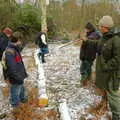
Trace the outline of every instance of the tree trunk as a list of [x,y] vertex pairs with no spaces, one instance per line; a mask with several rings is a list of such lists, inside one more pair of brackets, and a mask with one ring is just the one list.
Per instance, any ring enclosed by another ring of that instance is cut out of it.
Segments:
[[47,32],[47,21],[46,8],[46,0],[40,0],[40,4],[41,12],[41,31],[43,32]]

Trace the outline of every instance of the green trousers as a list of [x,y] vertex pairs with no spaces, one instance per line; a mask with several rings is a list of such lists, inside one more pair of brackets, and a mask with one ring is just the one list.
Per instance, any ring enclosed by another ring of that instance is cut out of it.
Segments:
[[91,76],[92,67],[93,61],[89,61],[85,60],[83,61],[82,61],[80,69],[81,77],[81,82],[82,82],[87,79]]
[[111,117],[113,117],[112,120],[120,120],[120,90],[118,90],[114,91],[113,89],[113,85],[112,81],[110,81],[108,87],[107,96],[111,111],[113,116]]

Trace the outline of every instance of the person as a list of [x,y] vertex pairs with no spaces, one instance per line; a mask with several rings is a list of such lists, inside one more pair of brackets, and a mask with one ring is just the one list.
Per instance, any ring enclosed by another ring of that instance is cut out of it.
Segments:
[[47,40],[47,36],[45,32],[39,32],[39,33],[35,41],[35,44],[38,45],[39,49],[40,48],[39,56],[38,54],[39,58],[41,58],[42,62],[43,63],[47,62],[45,60],[45,54],[48,54],[49,53],[48,49]]
[[11,37],[12,33],[12,29],[9,28],[9,27],[5,27],[7,28],[4,28],[0,34],[0,61],[1,61],[3,53],[6,48],[8,44],[9,38]]
[[21,43],[19,39],[13,36],[12,35],[11,40],[8,45],[5,51],[5,55],[6,69],[7,76],[10,86],[9,84],[10,88],[10,101],[11,105],[15,108],[19,106],[21,104],[19,103],[23,103],[27,101],[27,96],[25,90],[24,84],[24,80],[27,76],[27,75],[23,61],[20,53],[19,46]]
[[107,99],[109,103],[110,109],[111,107],[112,116],[112,120],[120,120],[120,84],[120,38],[115,34],[114,33],[114,22],[111,16],[104,16],[100,19],[99,24],[99,28],[102,34],[102,37],[100,41],[95,41],[84,39],[87,42],[92,44],[96,44],[97,46],[98,51],[96,63],[96,86],[102,90],[105,90],[107,95]]
[[[80,69],[81,77],[81,83],[83,86],[87,85],[87,81],[90,79],[92,66],[93,64],[94,59],[95,61],[96,55],[97,50],[95,45],[87,44],[85,44],[87,43],[83,41],[82,45],[80,49],[80,55],[81,65]],[[85,27],[86,36],[87,38],[92,40],[99,39],[100,39],[100,36],[99,32],[97,32],[95,28],[92,24],[88,22]]]

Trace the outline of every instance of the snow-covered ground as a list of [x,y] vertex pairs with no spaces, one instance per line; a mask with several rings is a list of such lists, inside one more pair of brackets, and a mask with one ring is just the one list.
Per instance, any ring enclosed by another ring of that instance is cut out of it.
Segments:
[[[81,120],[81,116],[83,117],[84,115],[84,119],[89,120],[93,120],[93,118],[96,120],[101,120],[99,119],[95,119],[95,117],[90,114],[89,114],[87,110],[91,107],[96,105],[97,104],[101,101],[101,96],[96,95],[93,87],[88,88],[84,88],[80,87],[80,68],[79,53],[80,48],[76,46],[71,45],[67,47],[60,49],[61,44],[50,44],[49,47],[50,52],[49,55],[46,56],[46,63],[43,65],[45,73],[45,76],[47,80],[46,86],[47,90],[47,94],[49,98],[49,107],[55,108],[57,109],[58,108],[60,103],[65,99],[67,100],[68,108],[71,119],[72,120]],[[27,47],[23,50],[22,55],[24,59],[25,65],[27,69],[29,76],[25,81],[29,83],[27,87],[37,86],[36,85],[37,73],[37,69],[34,62],[34,54],[35,48],[33,47],[25,46]],[[7,107],[7,105],[4,100],[1,101],[1,104],[6,104],[1,110],[0,108],[1,113],[5,111],[6,110],[10,109],[9,105]],[[3,79],[1,72],[2,74],[1,65],[0,67],[0,75],[2,81],[2,77]],[[2,95],[2,92],[0,88],[0,95]],[[107,118],[101,119],[102,120],[108,120]],[[1,84],[0,82],[0,86],[4,83],[2,82]],[[8,104],[9,104],[8,100],[8,97],[7,100],[6,98]]]
[[67,47],[60,49],[58,48],[62,45],[57,45],[53,44],[55,45],[50,45],[50,57],[49,55],[46,59],[47,63],[44,64],[44,67],[47,79],[47,84],[48,94],[51,106],[52,105],[56,105],[63,100],[66,99],[68,104],[69,110],[72,120],[80,120],[81,116],[85,116],[86,119],[90,118],[91,116],[88,112],[87,114],[87,109],[93,106],[101,101],[101,96],[99,96],[95,95],[94,89],[92,87],[90,88],[89,89],[80,87],[80,62],[79,58],[80,48],[76,46],[71,45]]

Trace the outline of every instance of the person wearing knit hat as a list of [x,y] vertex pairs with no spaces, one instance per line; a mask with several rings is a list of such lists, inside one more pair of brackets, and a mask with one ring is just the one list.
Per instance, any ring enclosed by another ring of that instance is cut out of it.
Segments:
[[5,28],[1,30],[3,31],[0,33],[0,61],[1,61],[3,53],[6,48],[8,44],[8,40],[9,42],[11,35],[12,37],[12,29],[11,29],[8,27]]
[[108,100],[109,106],[111,110],[112,114],[112,120],[120,120],[120,39],[114,31],[114,22],[112,18],[113,17],[106,15],[108,16],[103,16],[99,21],[99,30],[101,31],[102,35],[101,39],[98,41],[94,40],[83,40],[90,44],[94,45],[94,43],[97,47],[97,51],[96,68],[96,82],[95,80],[96,85],[100,90],[105,91],[106,95],[103,96],[104,101],[105,100]]
[[[95,60],[96,56],[96,51],[97,53],[96,48],[97,47],[90,44],[88,44],[85,42],[83,42],[80,49],[80,56],[81,64],[80,69],[81,77],[81,81],[80,81],[82,86],[86,86],[90,80],[92,68],[93,61]],[[88,39],[92,39],[93,40],[98,39],[100,38],[100,34],[96,31],[95,27],[89,22],[85,25],[85,30],[86,36]]]
[[99,49],[99,53],[97,63],[96,81],[96,85],[100,88],[106,90],[107,95],[107,99],[109,103],[110,109],[111,107],[112,116],[112,120],[120,120],[120,39],[119,37],[115,35],[113,28],[114,26],[114,22],[111,16],[104,16],[100,19],[99,24],[99,28],[102,34],[103,34],[103,38],[101,39],[102,43],[100,48]]

